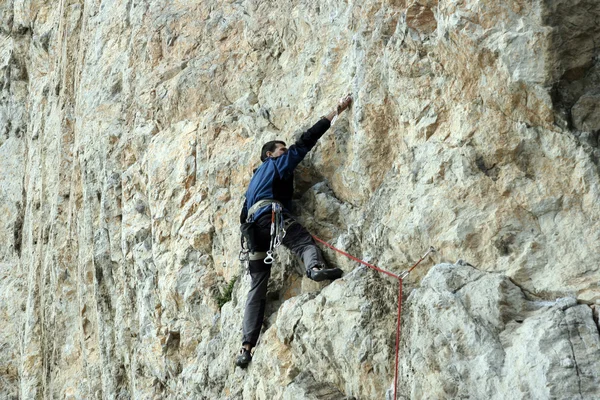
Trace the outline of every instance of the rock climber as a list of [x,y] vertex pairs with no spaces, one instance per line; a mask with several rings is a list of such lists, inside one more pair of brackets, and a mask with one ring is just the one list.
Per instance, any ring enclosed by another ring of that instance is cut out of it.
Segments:
[[[257,342],[263,321],[266,303],[267,286],[271,270],[273,242],[277,240],[302,259],[308,277],[314,281],[333,280],[342,276],[343,271],[338,268],[327,268],[322,255],[311,235],[303,226],[294,219],[290,212],[293,192],[293,172],[296,167],[316,144],[319,138],[329,129],[332,121],[351,104],[352,99],[349,95],[342,98],[335,109],[329,114],[324,116],[301,136],[293,145],[287,148],[285,142],[277,140],[268,142],[261,148],[261,164],[255,171],[245,195],[245,200],[240,217],[243,232],[251,230],[251,234],[245,236],[250,243],[249,263],[248,267],[251,279],[251,285],[248,295],[243,322],[243,335],[242,348],[235,363],[244,369],[252,359],[251,351]],[[282,236],[274,238],[274,228],[276,219],[285,232]]]

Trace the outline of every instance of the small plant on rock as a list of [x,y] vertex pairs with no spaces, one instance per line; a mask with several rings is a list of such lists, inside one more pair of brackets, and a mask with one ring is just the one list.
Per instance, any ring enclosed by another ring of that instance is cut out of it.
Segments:
[[216,301],[219,307],[219,309],[221,309],[223,305],[231,300],[233,288],[238,278],[238,276],[234,276],[225,288],[223,292],[217,296],[216,297]]

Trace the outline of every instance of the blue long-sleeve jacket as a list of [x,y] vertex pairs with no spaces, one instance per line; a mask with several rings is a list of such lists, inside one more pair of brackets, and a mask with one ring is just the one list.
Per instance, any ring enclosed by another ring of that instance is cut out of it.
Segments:
[[[330,127],[330,120],[323,118],[301,135],[301,136],[295,143],[288,148],[287,152],[276,158],[267,158],[263,163],[255,172],[251,180],[245,196],[245,201],[240,216],[240,223],[246,222],[248,210],[257,202],[264,199],[272,199],[277,200],[282,203],[285,210],[290,211],[294,187],[293,182],[294,177],[293,172],[296,167],[304,158],[309,151],[314,147],[318,140]],[[271,206],[265,206],[256,211],[252,218],[255,220],[269,210]]]

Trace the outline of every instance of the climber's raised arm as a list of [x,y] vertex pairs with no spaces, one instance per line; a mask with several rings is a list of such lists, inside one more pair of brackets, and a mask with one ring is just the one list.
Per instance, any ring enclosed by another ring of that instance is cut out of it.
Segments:
[[353,98],[349,95],[342,98],[334,110],[328,114],[323,116],[320,120],[300,136],[292,146],[287,150],[284,145],[277,146],[274,151],[267,152],[266,156],[274,159],[275,165],[280,175],[285,176],[289,175],[304,158],[309,151],[315,146],[317,142],[329,128],[333,119],[350,106]]

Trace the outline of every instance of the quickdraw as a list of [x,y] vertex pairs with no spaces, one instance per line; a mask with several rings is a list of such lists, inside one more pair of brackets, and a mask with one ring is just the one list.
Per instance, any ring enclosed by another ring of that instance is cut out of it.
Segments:
[[279,203],[272,203],[272,213],[270,233],[270,247],[264,260],[264,264],[271,264],[274,262],[276,255],[275,253],[277,249],[282,243],[282,241],[286,234],[285,226],[285,222],[283,214],[283,209]]

